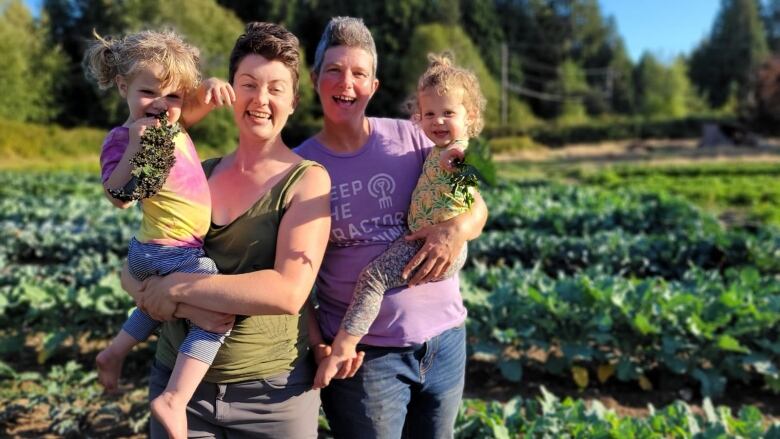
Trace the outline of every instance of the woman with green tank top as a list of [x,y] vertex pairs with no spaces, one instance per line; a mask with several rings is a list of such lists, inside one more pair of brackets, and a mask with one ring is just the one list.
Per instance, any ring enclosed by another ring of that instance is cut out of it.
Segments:
[[[141,307],[156,319],[164,320],[150,379],[150,399],[161,393],[174,365],[177,349],[187,332],[186,319],[209,330],[233,328],[187,408],[188,436],[236,438],[251,437],[317,437],[319,392],[311,389],[315,369],[308,349],[306,302],[322,260],[330,229],[329,178],[324,168],[289,151],[279,134],[297,102],[299,57],[298,39],[280,25],[266,23],[249,23],[230,54],[229,79],[235,95],[207,97],[189,107],[188,123],[204,117],[209,98],[233,100],[233,114],[239,133],[238,146],[231,154],[202,163],[211,189],[212,222],[203,247],[219,268],[220,275],[175,274],[152,278],[141,286],[123,275],[123,284]],[[151,438],[167,437],[159,422],[151,421]]]

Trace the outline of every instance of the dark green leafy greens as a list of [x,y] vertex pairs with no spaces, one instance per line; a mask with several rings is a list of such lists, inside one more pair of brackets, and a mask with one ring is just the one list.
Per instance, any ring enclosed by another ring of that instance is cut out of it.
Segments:
[[109,189],[109,193],[115,198],[125,202],[152,197],[159,192],[175,162],[174,151],[175,147],[174,138],[181,131],[178,123],[168,125],[167,113],[163,112],[156,116],[159,121],[159,126],[149,127],[145,130],[141,138],[141,148],[138,153],[131,158],[132,176],[131,180],[122,189]]
[[454,197],[464,199],[466,206],[470,208],[474,200],[473,192],[470,188],[478,189],[480,181],[484,182],[491,186],[496,185],[496,171],[495,166],[492,161],[488,143],[482,139],[473,139],[469,142],[469,146],[465,153],[464,159],[456,162],[455,165],[456,170],[450,176],[450,184],[452,188],[452,193]]

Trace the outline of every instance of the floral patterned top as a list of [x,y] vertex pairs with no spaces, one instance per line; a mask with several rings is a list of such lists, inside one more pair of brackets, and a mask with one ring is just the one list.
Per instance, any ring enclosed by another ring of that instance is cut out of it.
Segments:
[[407,220],[409,229],[414,232],[424,227],[445,221],[469,210],[463,194],[454,194],[450,181],[451,173],[440,166],[440,156],[448,148],[435,146],[425,160],[422,171],[412,196]]

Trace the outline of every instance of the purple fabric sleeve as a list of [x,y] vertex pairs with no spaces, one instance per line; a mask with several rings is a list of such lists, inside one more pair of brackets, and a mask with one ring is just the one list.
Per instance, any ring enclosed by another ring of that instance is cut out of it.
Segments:
[[129,130],[125,127],[116,127],[111,130],[106,137],[103,143],[100,157],[101,173],[102,182],[105,183],[110,177],[117,166],[129,144]]

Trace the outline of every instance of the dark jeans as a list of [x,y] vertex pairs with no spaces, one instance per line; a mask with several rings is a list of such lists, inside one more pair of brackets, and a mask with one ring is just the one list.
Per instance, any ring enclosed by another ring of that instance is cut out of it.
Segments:
[[392,439],[404,437],[429,439],[453,437],[454,423],[461,401],[464,384],[466,357],[465,328],[461,326],[447,331],[421,344],[403,348],[364,347],[365,355],[364,364],[353,379],[333,380],[322,392],[323,407],[335,438],[369,438]]

